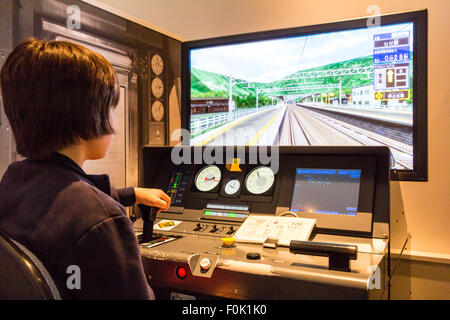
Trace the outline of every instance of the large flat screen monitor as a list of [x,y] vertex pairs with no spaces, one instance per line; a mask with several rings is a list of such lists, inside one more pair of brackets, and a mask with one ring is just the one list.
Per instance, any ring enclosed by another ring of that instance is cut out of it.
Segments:
[[190,130],[190,145],[218,145],[359,146],[384,145],[390,147],[391,155],[392,178],[403,180],[427,180],[427,11],[413,12],[380,16],[379,24],[373,23],[374,19],[358,19],[312,26],[239,35],[187,42],[183,44],[182,103],[184,110],[182,121],[184,128]]

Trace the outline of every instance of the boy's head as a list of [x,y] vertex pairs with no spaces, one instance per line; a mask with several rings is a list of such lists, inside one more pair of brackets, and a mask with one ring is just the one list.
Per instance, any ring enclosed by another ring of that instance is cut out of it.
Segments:
[[120,93],[117,76],[112,66],[104,57],[80,45],[64,41],[46,41],[34,39],[28,39],[20,44],[10,53],[1,70],[0,77],[0,82],[5,112],[9,120],[16,142],[18,153],[26,157],[36,159],[44,159],[49,157],[51,153],[76,144],[83,140],[95,140],[105,135],[109,135],[114,132],[110,116],[111,108],[117,105]]

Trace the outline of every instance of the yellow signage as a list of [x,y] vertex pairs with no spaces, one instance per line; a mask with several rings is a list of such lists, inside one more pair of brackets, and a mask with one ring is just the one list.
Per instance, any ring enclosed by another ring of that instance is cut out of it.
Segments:
[[404,100],[409,99],[410,95],[409,94],[409,90],[397,90],[395,91],[380,91],[374,92],[374,96],[375,100],[384,100],[382,101],[389,100]]
[[376,92],[375,95],[375,99],[378,100],[382,100],[383,98],[383,93],[381,92]]

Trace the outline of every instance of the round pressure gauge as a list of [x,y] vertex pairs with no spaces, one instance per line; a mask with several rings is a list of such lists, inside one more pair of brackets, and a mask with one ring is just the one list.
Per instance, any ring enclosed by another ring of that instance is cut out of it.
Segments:
[[225,184],[224,191],[227,195],[233,195],[238,192],[240,188],[240,184],[239,180],[235,179],[231,179],[233,180],[230,180]]
[[210,166],[203,167],[197,174],[194,182],[196,187],[199,191],[206,192],[210,191],[217,187],[220,182],[221,178],[221,170],[217,166],[213,165],[208,165]]
[[152,105],[151,110],[152,116],[155,121],[161,121],[164,115],[164,109],[163,104],[159,101],[155,101]]
[[159,77],[155,77],[157,78],[154,78],[151,84],[151,89],[153,94],[156,98],[160,98],[163,94],[164,90],[164,86],[162,81]]
[[151,62],[151,66],[152,70],[156,75],[160,75],[162,72],[164,67],[164,63],[163,60],[160,55],[156,54],[152,57]]
[[250,171],[245,180],[245,185],[248,191],[253,194],[261,194],[269,190],[273,185],[275,180],[275,176],[272,170],[268,167],[264,166],[260,166],[255,168]]

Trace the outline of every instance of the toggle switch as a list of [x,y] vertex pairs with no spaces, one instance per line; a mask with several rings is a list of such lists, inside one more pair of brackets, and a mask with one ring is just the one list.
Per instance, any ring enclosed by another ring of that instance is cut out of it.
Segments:
[[234,226],[230,226],[229,231],[225,234],[230,235],[232,235],[235,231],[233,227]]

